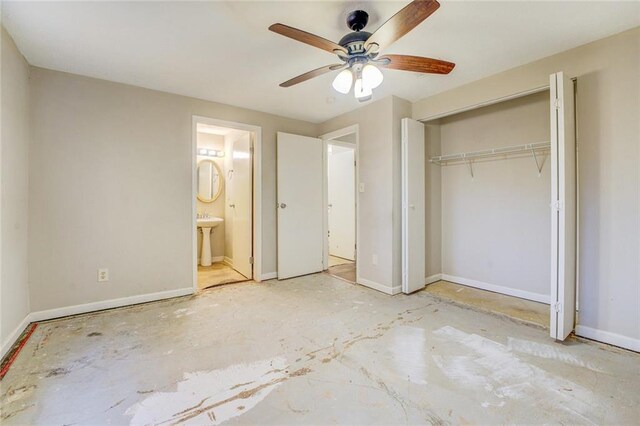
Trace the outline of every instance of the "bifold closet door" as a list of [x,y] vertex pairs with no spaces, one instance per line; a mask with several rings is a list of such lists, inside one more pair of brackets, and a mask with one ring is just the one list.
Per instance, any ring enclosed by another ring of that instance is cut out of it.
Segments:
[[550,76],[551,170],[552,174],[551,185],[552,245],[551,249],[552,259],[551,273],[550,336],[558,340],[564,340],[574,330],[576,307],[576,155],[574,89],[573,82],[562,73],[557,73]]
[[278,280],[319,272],[323,270],[323,252],[324,248],[323,229],[323,143],[320,139],[278,132],[277,137],[277,250]]
[[425,243],[426,239],[425,232],[425,161],[424,128],[423,123],[405,117],[402,121],[401,163],[402,180],[401,187],[402,201],[402,292],[408,294],[416,291],[425,287],[425,258],[426,254]]

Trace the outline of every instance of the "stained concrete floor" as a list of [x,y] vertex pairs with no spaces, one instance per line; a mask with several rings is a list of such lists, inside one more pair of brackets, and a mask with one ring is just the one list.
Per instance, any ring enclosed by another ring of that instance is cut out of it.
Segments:
[[640,355],[594,343],[572,339],[562,344],[551,341],[544,329],[460,306],[423,292],[392,297],[322,274],[277,282],[243,283],[213,288],[192,296],[40,324],[1,384],[1,424],[222,424],[413,424],[508,423],[637,424],[640,414]]
[[433,295],[447,299],[463,305],[475,308],[481,310],[505,315],[526,322],[544,327],[549,329],[550,323],[550,311],[549,305],[506,295],[461,285],[446,281],[437,281],[437,282],[427,285],[424,291],[428,292]]

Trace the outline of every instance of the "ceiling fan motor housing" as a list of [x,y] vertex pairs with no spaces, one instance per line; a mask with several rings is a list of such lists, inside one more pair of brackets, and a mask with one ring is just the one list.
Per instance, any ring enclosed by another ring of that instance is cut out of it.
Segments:
[[367,26],[369,16],[368,13],[362,10],[355,10],[350,13],[347,17],[346,22],[349,28],[353,31],[360,31]]
[[347,49],[348,52],[351,56],[353,54],[364,53],[365,49],[364,45],[366,41],[372,34],[364,31],[356,31],[350,33],[346,35],[337,43]]

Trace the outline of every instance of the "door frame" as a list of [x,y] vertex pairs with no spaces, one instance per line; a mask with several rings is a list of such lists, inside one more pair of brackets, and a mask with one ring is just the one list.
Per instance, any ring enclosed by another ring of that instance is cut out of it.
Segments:
[[253,186],[252,191],[253,216],[252,245],[253,260],[252,273],[254,282],[262,282],[262,154],[262,128],[259,126],[195,115],[192,115],[192,141],[191,170],[192,182],[191,186],[192,202],[191,217],[192,231],[192,282],[194,293],[198,291],[197,274],[198,261],[197,256],[197,204],[195,195],[197,179],[197,124],[200,123],[239,130],[248,131],[253,134],[252,143],[253,152],[252,161]]
[[359,169],[360,165],[359,150],[359,125],[356,124],[324,134],[319,137],[323,142],[323,245],[323,269],[328,270],[329,247],[328,228],[328,144],[335,139],[351,134],[355,134],[356,144],[339,141],[344,146],[354,146],[355,150],[355,188],[356,192],[355,197],[355,214],[356,218],[355,237],[355,245],[356,283],[360,283],[360,263],[358,254],[361,246],[360,241],[360,234],[359,189]]

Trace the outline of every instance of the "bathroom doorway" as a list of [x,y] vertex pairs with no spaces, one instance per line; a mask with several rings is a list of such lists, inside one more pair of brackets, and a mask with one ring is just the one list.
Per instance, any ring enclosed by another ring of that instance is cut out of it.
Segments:
[[325,144],[325,183],[326,217],[325,268],[328,273],[340,279],[353,283],[357,283],[357,140],[358,136],[357,127],[349,128],[323,136]]
[[256,226],[256,178],[255,174],[256,148],[260,132],[252,126],[199,117],[194,117],[194,171],[193,175],[194,227],[194,290],[199,291],[219,285],[254,280],[257,276],[255,244]]

